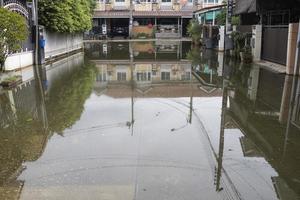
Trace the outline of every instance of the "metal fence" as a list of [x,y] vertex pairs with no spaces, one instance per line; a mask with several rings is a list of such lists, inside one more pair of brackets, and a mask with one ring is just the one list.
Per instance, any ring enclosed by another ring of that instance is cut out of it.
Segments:
[[262,50],[262,59],[280,64],[285,65],[286,65],[287,58],[287,54],[288,34],[288,26],[264,26],[263,29]]

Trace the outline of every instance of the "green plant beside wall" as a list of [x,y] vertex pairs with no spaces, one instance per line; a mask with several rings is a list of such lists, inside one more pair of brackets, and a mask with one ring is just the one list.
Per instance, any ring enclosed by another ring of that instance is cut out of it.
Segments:
[[235,31],[233,32],[232,33],[232,37],[234,45],[233,53],[233,57],[237,58],[235,59],[240,59],[245,63],[251,63],[252,61],[252,51],[251,46],[247,45],[246,46],[247,34],[236,31]]
[[243,62],[249,64],[247,63],[252,63],[253,61],[252,50],[251,46],[248,45],[244,47],[244,50],[242,54],[242,60]]
[[240,58],[240,52],[242,52],[245,45],[245,38],[246,40],[245,34],[242,33],[237,31],[233,31],[231,37],[232,35],[232,38],[234,46],[233,52],[233,56],[238,59]]
[[28,36],[28,30],[25,18],[19,14],[15,12],[13,12],[3,8],[0,8],[0,71],[4,70],[4,64],[7,58],[9,52],[15,52],[21,49],[21,46],[22,42],[26,40]]

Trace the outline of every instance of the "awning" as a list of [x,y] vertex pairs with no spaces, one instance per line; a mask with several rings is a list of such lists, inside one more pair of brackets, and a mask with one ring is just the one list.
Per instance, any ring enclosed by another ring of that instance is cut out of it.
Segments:
[[[191,18],[193,17],[193,12],[191,11],[134,11],[133,13],[133,17],[164,17]],[[93,17],[96,18],[130,18],[130,11],[95,11]]]
[[193,12],[191,11],[134,11],[133,14],[134,17],[177,17],[188,18],[192,18],[193,14]]
[[95,11],[94,14],[93,18],[130,18],[130,12],[128,11]]
[[234,14],[238,15],[239,14],[253,13],[256,12],[256,6],[257,0],[236,0],[236,6],[235,4]]

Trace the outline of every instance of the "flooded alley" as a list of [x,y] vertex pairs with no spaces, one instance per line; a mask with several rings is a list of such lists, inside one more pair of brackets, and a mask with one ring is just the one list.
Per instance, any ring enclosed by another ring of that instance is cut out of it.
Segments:
[[127,200],[217,200],[221,199],[248,200],[296,200],[300,198],[300,85],[299,78],[273,72],[257,65],[246,65],[224,57],[222,53],[216,51],[193,48],[191,42],[176,40],[157,40],[140,42],[112,42],[86,43],[84,51],[47,64],[37,70],[27,68],[18,72],[22,77],[22,83],[14,89],[0,89],[0,199],[19,200],[47,199],[51,200],[76,199]]

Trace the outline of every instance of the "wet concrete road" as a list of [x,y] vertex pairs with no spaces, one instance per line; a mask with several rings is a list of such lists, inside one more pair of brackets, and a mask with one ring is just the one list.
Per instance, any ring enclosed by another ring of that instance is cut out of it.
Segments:
[[214,171],[208,159],[206,150],[199,134],[202,134],[197,123],[188,124],[189,110],[189,98],[173,99],[151,98],[134,100],[134,126],[127,127],[131,121],[131,98],[115,99],[104,95],[99,97],[93,94],[85,103],[84,110],[80,120],[71,129],[67,129],[62,136],[55,136],[51,138],[41,158],[33,163],[27,163],[27,169],[19,178],[26,180],[21,199],[82,199],[87,196],[91,199],[197,199],[220,199],[220,194],[216,193],[213,181]]

